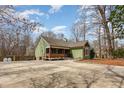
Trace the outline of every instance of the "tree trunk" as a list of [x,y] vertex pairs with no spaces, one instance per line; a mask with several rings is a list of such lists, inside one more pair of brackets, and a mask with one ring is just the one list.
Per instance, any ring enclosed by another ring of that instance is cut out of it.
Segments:
[[98,36],[99,48],[99,56],[101,59],[101,35],[100,28],[99,26],[98,32]]
[[[115,49],[115,42],[114,35],[113,26],[112,29],[112,47],[114,51]],[[111,23],[111,25],[112,25],[112,24]]]
[[112,47],[111,38],[110,31],[108,26],[108,22],[106,18],[105,11],[106,13],[105,9],[106,11],[106,6],[98,6],[98,9],[100,14],[102,18],[102,21],[103,25],[105,28],[106,36],[107,36],[108,50],[109,58],[113,57],[112,56]]
[[107,58],[107,49],[106,36],[106,32],[104,27],[104,33],[103,40],[104,44],[103,42],[104,48],[103,46],[104,52],[103,50],[104,54],[104,58]]
[[84,25],[83,29],[84,27],[83,36],[83,41],[85,41],[86,33],[86,25],[84,21]]
[[105,29],[107,37],[108,49],[109,58],[112,58],[112,48],[111,37],[109,29],[107,23],[105,23],[105,27],[106,31]]

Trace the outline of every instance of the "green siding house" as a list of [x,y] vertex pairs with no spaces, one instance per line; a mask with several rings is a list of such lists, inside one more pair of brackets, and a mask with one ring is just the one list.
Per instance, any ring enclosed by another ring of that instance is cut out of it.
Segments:
[[38,40],[35,50],[35,56],[37,60],[44,59],[60,59],[69,58],[80,59],[89,58],[90,54],[90,46],[88,42],[89,41],[71,42],[65,41],[60,39],[56,39],[48,37],[40,36],[42,37]]

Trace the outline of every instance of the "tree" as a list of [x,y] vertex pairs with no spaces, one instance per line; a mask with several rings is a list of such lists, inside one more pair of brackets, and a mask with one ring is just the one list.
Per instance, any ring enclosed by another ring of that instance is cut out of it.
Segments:
[[107,7],[108,6],[98,6],[95,8],[97,8],[99,12],[102,19],[102,23],[104,27],[107,38],[108,48],[109,57],[111,57],[112,53],[112,47],[111,38],[111,34],[108,26],[108,22],[106,14],[107,9],[106,11]]
[[[37,25],[41,25],[35,22],[31,22],[29,19],[17,17],[19,16],[14,14],[16,14],[16,12],[13,6],[8,6],[4,5],[6,6],[0,6],[0,43],[1,41],[0,48],[4,49],[3,50],[3,56],[12,55],[24,55],[23,53],[25,53],[25,48],[30,46],[31,45],[27,43],[31,43],[29,41],[29,37],[31,36],[31,32],[35,30]],[[22,50],[23,48],[23,52]],[[24,39],[25,38],[27,39]],[[21,53],[22,51],[22,54]]]
[[90,16],[88,13],[89,10],[90,12],[89,7],[85,6],[81,6],[81,10],[79,16],[79,23],[80,29],[82,33],[83,41],[85,41],[86,37],[86,33],[88,32],[89,28],[89,23],[88,25],[89,19],[88,19]]
[[72,29],[72,35],[76,42],[79,41],[83,40],[84,42],[86,40],[86,36],[91,27],[89,24],[89,15],[90,17],[89,13],[88,15],[89,7],[85,6],[80,6],[79,9],[78,18],[77,18],[75,23],[73,24]]
[[112,27],[114,31],[116,36],[114,37],[117,38],[121,38],[119,39],[124,38],[124,5],[118,5],[114,7],[116,8],[112,11],[111,12],[110,18],[109,18],[112,23]]
[[65,40],[65,38],[64,34],[60,33],[58,33],[57,36],[58,39]]
[[[94,31],[96,31],[95,33],[97,37],[98,41],[99,51],[100,58],[101,56],[101,52],[102,48],[101,50],[102,45],[101,42],[101,38],[103,37],[105,38],[103,38],[106,46],[104,50],[107,51],[107,52],[109,56],[107,57],[111,57],[113,48],[112,46],[112,42],[111,40],[112,38],[110,28],[108,25],[109,24],[109,20],[108,19],[110,15],[110,12],[107,11],[110,11],[110,7],[113,7],[111,6],[97,5],[99,6],[82,6],[80,10],[80,16],[77,18],[79,19],[76,24],[76,26],[74,23],[72,33],[74,37],[76,40],[77,41],[81,40],[81,38],[82,36],[84,41],[86,37],[87,34],[88,36],[90,31],[92,33],[94,34]],[[102,30],[103,32],[101,32],[101,27],[104,30]],[[86,23],[89,22],[90,24],[90,25]],[[104,32],[104,35],[105,36],[100,36],[103,35]],[[107,48],[108,46],[108,50]],[[87,33],[88,31],[88,34]]]
[[47,37],[53,38],[57,38],[57,35],[51,31],[48,31],[44,32],[40,35]]
[[[103,50],[104,50],[105,53],[107,50],[107,54],[105,54],[109,56],[106,56],[111,58],[112,56],[112,52],[114,48],[113,47],[114,47],[114,43],[112,42],[115,40],[111,38],[113,38],[113,33],[114,35],[113,31],[111,31],[110,25],[108,25],[112,23],[108,20],[110,16],[111,11],[112,11],[114,6],[107,6],[103,5],[99,5],[95,6],[92,6],[94,7],[93,10],[94,12],[92,16],[93,20],[95,17],[95,23],[96,27],[102,29],[100,28],[104,29],[102,31],[103,34],[104,32],[103,36],[100,37],[101,32],[99,33],[98,34],[99,38],[98,36],[99,44],[100,47],[101,45],[100,46],[101,41],[100,38],[103,37],[102,39],[104,40],[104,46],[105,46]],[[111,45],[113,44],[113,46]]]
[[74,25],[73,23],[72,32],[71,30],[72,37],[73,37],[75,42],[76,42],[80,41],[83,33],[82,32],[79,27],[81,27],[77,24],[79,23],[75,23]]

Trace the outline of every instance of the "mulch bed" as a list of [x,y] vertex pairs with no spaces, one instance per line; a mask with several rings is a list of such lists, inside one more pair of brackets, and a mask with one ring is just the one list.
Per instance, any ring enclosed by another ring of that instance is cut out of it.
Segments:
[[86,60],[80,60],[81,63],[88,63],[86,62],[91,63],[100,64],[113,65],[120,66],[124,66],[124,59],[90,59],[92,60],[88,59]]

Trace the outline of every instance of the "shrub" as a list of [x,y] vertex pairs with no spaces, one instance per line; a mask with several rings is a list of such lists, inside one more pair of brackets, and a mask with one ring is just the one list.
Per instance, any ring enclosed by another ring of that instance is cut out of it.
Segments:
[[93,59],[95,57],[95,53],[94,49],[91,49],[90,52],[90,59]]
[[116,50],[115,49],[112,53],[112,56],[115,58],[124,58],[124,48],[120,48]]

